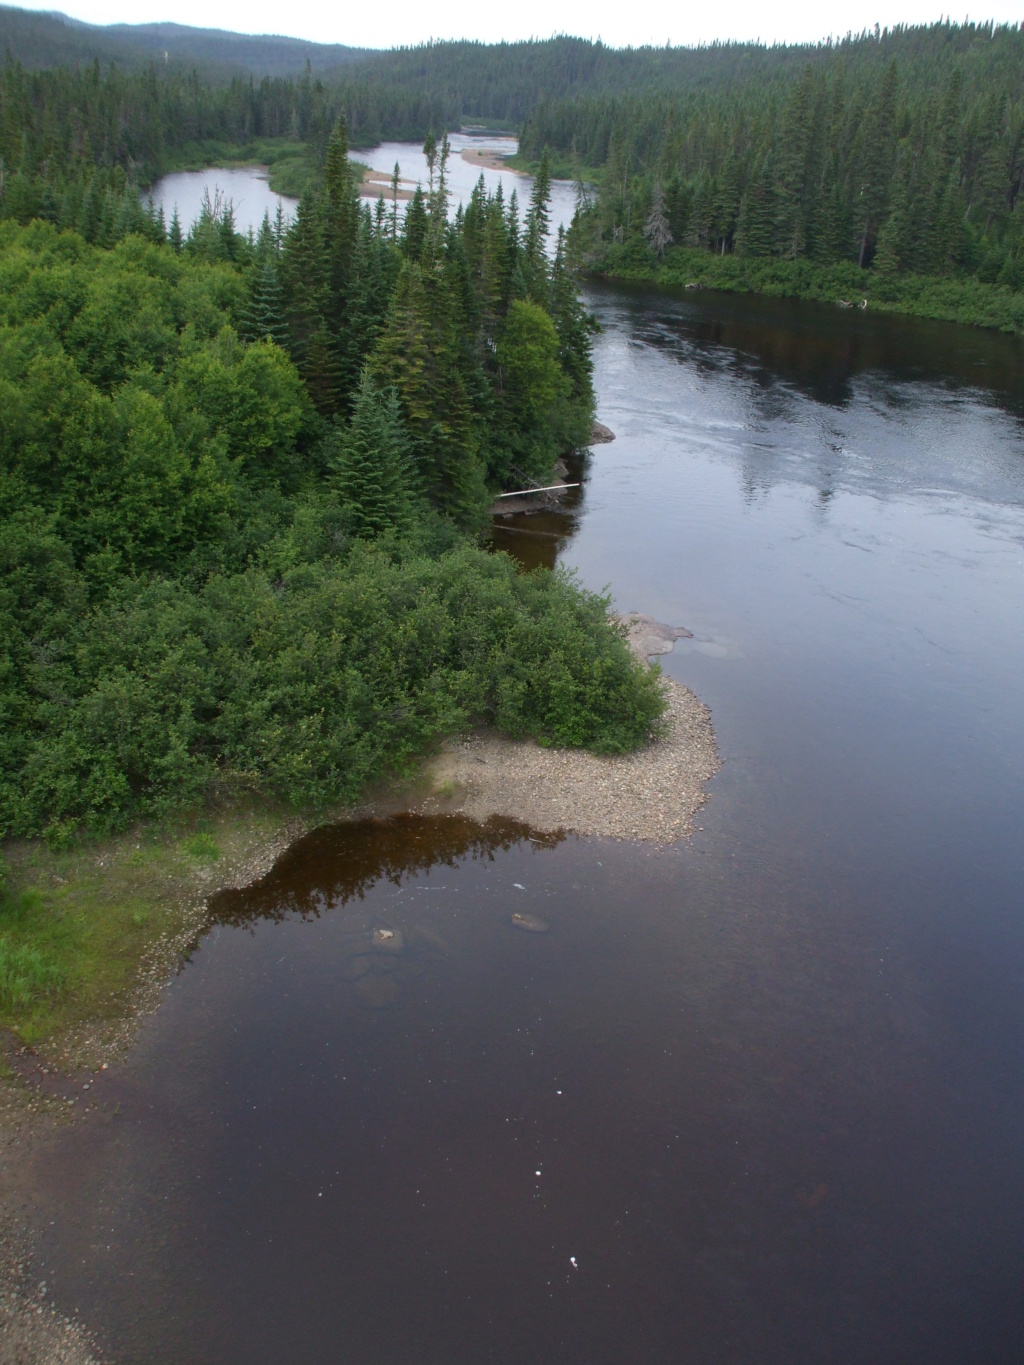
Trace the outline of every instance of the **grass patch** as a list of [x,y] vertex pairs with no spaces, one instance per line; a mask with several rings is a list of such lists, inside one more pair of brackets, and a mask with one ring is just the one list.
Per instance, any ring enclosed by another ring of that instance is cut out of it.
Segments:
[[[568,153],[549,150],[550,173],[553,179],[574,181],[580,174],[587,185],[599,184],[603,177],[603,168],[583,166]],[[505,163],[510,169],[526,174],[535,175],[540,165],[539,158],[518,152],[504,159]]]
[[210,868],[223,859],[245,857],[279,837],[284,822],[295,814],[270,807],[230,812],[183,827],[141,826],[118,838],[82,841],[69,850],[53,851],[39,839],[6,846],[9,875],[0,890],[0,1024],[31,1045],[84,1023],[124,1019],[138,978],[139,961],[158,937],[179,927],[185,907],[212,887]]
[[13,941],[5,934],[0,934],[0,1008],[6,1011],[23,1011],[45,997],[49,997],[63,987],[65,980],[63,968],[56,956],[32,945]]
[[206,832],[198,832],[184,842],[183,849],[189,856],[203,862],[216,862],[221,856],[221,852],[212,835]]

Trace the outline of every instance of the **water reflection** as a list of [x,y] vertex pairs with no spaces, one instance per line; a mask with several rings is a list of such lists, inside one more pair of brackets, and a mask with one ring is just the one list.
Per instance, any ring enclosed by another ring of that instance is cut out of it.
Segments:
[[585,512],[586,486],[593,457],[591,450],[570,452],[565,458],[567,471],[566,481],[578,484],[561,495],[557,503],[534,512],[493,516],[489,539],[492,546],[511,555],[527,570],[539,568],[553,569],[559,556],[574,535]]
[[233,926],[250,925],[259,920],[277,921],[296,915],[308,919],[339,910],[353,900],[363,901],[369,891],[383,881],[399,888],[405,879],[435,867],[453,867],[464,861],[494,860],[494,855],[527,841],[537,848],[554,848],[565,836],[558,833],[542,834],[516,822],[495,817],[483,824],[458,816],[426,817],[401,814],[389,817],[319,827],[290,847],[262,880],[247,888],[222,892],[211,901],[211,915],[216,922]]
[[[666,351],[701,372],[714,373],[724,368],[777,398],[781,382],[825,405],[843,407],[854,399],[856,377],[870,373],[891,381],[892,401],[914,402],[916,383],[942,384],[954,392],[965,388],[987,394],[1004,409],[1024,416],[1024,340],[987,329],[962,327],[874,311],[843,311],[829,304],[709,291],[692,291],[617,283],[613,288],[594,283],[589,289],[593,304],[616,310],[636,343]],[[771,420],[776,410],[765,408],[766,420]]]
[[[991,332],[788,300],[761,299],[709,291],[654,292],[649,286],[589,284],[584,298],[602,326],[594,347],[600,415],[617,433],[618,441],[588,453],[572,475],[585,483],[560,513],[496,521],[492,540],[529,568],[577,559],[574,544],[586,513],[613,517],[620,537],[626,519],[639,516],[652,532],[648,548],[655,555],[669,544],[680,515],[680,488],[706,461],[735,467],[746,507],[763,506],[774,490],[788,483],[813,487],[818,525],[828,518],[837,492],[851,491],[885,499],[970,497],[995,508],[1019,504],[1024,451],[1024,342]],[[999,534],[1007,519],[995,511],[991,529]],[[629,597],[624,605],[642,610],[645,596]],[[1009,534],[1021,536],[1015,517]],[[688,496],[704,496],[695,483]]]

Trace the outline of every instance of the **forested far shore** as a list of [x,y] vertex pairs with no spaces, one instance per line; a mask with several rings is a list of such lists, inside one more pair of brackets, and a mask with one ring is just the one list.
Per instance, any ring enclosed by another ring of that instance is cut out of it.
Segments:
[[[298,191],[322,174],[331,127],[342,116],[354,145],[420,136],[476,119],[521,125],[517,167],[547,165],[578,181],[580,210],[569,247],[572,266],[667,281],[685,269],[707,281],[828,298],[836,268],[853,263],[865,274],[840,287],[896,309],[1017,329],[1024,268],[1019,200],[1024,171],[1024,35],[1018,27],[943,23],[849,37],[841,42],[788,47],[724,44],[701,49],[613,49],[571,38],[516,44],[439,43],[362,56],[328,81],[315,75],[206,82],[195,72],[85,67],[30,71],[9,58],[0,71],[0,215],[24,223],[38,217],[107,244],[128,230],[160,235],[142,216],[135,190],[168,169],[244,154],[273,163],[276,185]],[[741,267],[684,264],[684,251],[748,262]]]
[[954,316],[1020,328],[1020,309],[1006,300],[1024,287],[1024,216],[1019,203],[1024,171],[1024,33],[1013,27],[938,26],[881,36],[870,51],[823,53],[798,72],[696,91],[549,103],[537,109],[522,131],[521,152],[526,158],[550,147],[596,170],[600,189],[594,197],[580,184],[581,213],[573,234],[577,258],[594,268],[664,279],[672,249],[700,252],[743,260],[744,267],[705,270],[729,284],[773,274],[757,263],[806,262],[822,271],[849,263],[858,267],[844,287],[917,312],[928,290],[902,281],[923,276],[997,287],[975,311],[968,301]]

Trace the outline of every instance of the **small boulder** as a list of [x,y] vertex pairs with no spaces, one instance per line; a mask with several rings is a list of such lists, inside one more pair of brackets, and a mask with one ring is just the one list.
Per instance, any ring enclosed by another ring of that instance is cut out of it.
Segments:
[[404,946],[404,939],[401,931],[379,928],[374,928],[372,936],[372,945],[375,950],[384,952],[397,953],[401,952]]
[[547,922],[540,918],[529,914],[517,912],[512,914],[511,919],[514,927],[526,932],[537,933],[545,933],[549,931],[549,926]]

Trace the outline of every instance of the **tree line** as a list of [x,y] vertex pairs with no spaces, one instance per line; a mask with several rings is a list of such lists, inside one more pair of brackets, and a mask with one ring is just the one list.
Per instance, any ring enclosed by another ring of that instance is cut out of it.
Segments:
[[279,76],[297,78],[310,62],[321,76],[364,56],[364,50],[333,44],[323,44],[279,36],[235,33],[217,29],[205,29],[167,22],[95,25],[67,19],[63,14],[26,10],[0,5],[0,53],[7,51],[28,70],[90,64],[98,58],[104,65],[115,63],[124,70],[144,70],[154,63],[177,74],[197,70],[210,82],[229,80],[235,76]]
[[1024,282],[1019,201],[1024,168],[1024,33],[1012,26],[946,25],[900,30],[822,56],[779,79],[738,81],[727,88],[550,103],[536,109],[522,132],[522,149],[529,155],[548,147],[573,156],[581,167],[597,168],[600,190],[580,237],[591,254],[608,244],[629,242],[659,258],[672,244],[726,254],[831,263],[849,260],[891,276],[903,272],[969,275],[1020,290]]

